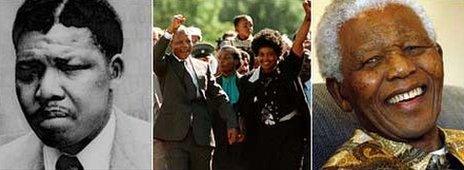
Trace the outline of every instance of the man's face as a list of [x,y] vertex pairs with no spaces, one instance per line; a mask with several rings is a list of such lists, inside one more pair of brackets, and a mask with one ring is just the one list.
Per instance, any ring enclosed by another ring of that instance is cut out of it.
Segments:
[[68,147],[97,134],[104,126],[109,118],[111,102],[110,83],[110,75],[107,62],[104,56],[94,44],[90,30],[86,28],[66,27],[60,24],[55,24],[48,33],[44,34],[34,31],[23,34],[17,47],[16,70],[16,91],[20,105],[29,124],[40,139],[47,145],[58,148]]
[[193,45],[192,43],[191,36],[188,36],[186,32],[184,31],[179,31],[173,36],[173,40],[171,42],[171,48],[173,52],[178,58],[183,59],[187,58],[191,53],[193,49]]
[[342,59],[342,72],[344,79],[341,85],[340,94],[349,104],[358,116],[364,127],[391,139],[403,141],[419,138],[436,127],[436,120],[440,110],[443,81],[443,66],[441,54],[438,53],[438,46],[430,40],[418,16],[409,8],[397,5],[388,5],[382,10],[372,10],[359,14],[357,18],[352,19],[343,24],[340,30],[340,40]]
[[260,65],[265,73],[268,73],[272,71],[277,64],[277,60],[278,58],[277,54],[274,50],[273,48],[267,47],[261,47],[258,51],[258,56],[260,64]]
[[253,25],[252,21],[251,21],[247,19],[241,19],[238,23],[236,27],[236,29],[237,33],[240,38],[248,38],[250,36],[253,31]]

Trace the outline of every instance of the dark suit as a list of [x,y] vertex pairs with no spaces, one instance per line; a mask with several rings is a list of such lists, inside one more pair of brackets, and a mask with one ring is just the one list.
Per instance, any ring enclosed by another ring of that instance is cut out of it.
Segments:
[[[155,141],[155,161],[159,158],[165,160],[172,158],[167,157],[168,153],[159,153],[166,149],[173,148],[168,144],[184,143],[191,139],[194,140],[195,145],[204,146],[214,146],[214,141],[212,135],[212,114],[208,109],[208,105],[218,109],[220,115],[227,123],[227,128],[234,128],[238,126],[236,115],[228,101],[227,96],[216,82],[208,67],[208,64],[200,60],[195,59],[191,56],[192,65],[197,78],[200,95],[199,99],[193,100],[189,99],[185,80],[182,74],[188,74],[182,72],[184,66],[171,54],[165,54],[169,41],[163,36],[154,48],[154,69],[155,73],[158,77],[163,97],[163,101],[156,120],[155,119],[154,136],[163,147],[164,148],[158,148]],[[176,161],[166,161],[170,163]],[[156,151],[157,148],[161,151]]]

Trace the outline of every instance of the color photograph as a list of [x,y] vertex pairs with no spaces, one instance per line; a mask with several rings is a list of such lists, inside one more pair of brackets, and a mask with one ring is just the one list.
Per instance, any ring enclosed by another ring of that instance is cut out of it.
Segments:
[[309,169],[310,143],[310,62],[309,58],[310,50],[309,30],[311,22],[311,2],[307,0],[281,0],[277,1],[257,0],[220,1],[210,0],[175,1],[155,0],[153,11],[154,21],[153,36],[154,43],[153,52],[154,90],[155,101],[154,136],[154,170],[169,170],[174,169],[191,170],[290,170]]
[[333,0],[335,1],[313,1],[313,12],[314,25],[312,29],[314,42],[313,65],[313,138],[312,169],[463,169],[464,119],[464,79],[462,78],[464,59],[461,57],[464,53],[460,45],[464,40],[464,34],[460,20],[464,19],[462,12],[464,5],[463,1],[393,0]]

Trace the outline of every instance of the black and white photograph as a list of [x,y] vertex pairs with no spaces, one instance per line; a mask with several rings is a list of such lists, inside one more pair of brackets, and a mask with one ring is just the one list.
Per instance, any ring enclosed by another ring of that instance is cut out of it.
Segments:
[[152,169],[152,113],[153,108],[152,77],[152,41],[151,0],[146,0],[0,0],[0,49],[1,53],[0,72],[0,169],[88,170],[93,169]]

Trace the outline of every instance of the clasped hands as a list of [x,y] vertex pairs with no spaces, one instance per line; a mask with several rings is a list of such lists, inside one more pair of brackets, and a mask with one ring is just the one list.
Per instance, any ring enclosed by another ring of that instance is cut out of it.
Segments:
[[228,128],[227,131],[228,142],[230,146],[231,145],[236,143],[240,143],[244,141],[245,137],[245,135],[241,133],[238,132],[240,131],[236,128]]

